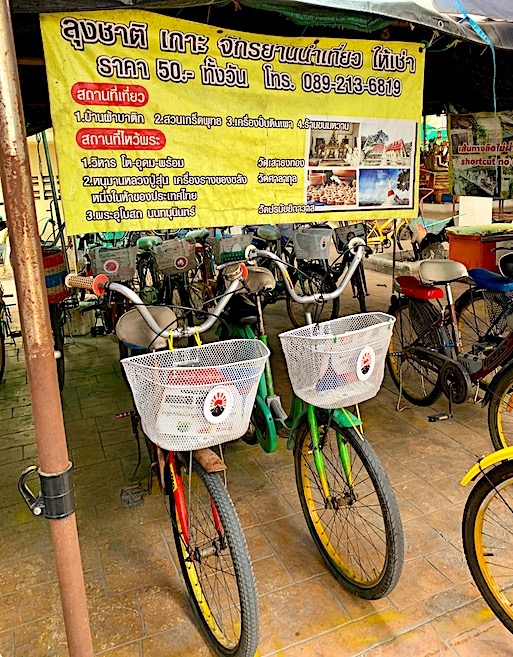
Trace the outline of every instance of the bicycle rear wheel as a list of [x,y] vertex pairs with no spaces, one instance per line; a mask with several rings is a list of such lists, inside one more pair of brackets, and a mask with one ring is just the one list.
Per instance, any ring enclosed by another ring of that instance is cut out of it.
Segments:
[[[440,396],[442,392],[441,386],[437,386],[438,374],[417,358],[409,354],[409,348],[428,327],[431,319],[432,310],[430,302],[417,300],[412,301],[404,297],[391,306],[388,312],[396,318],[387,356],[387,364],[392,380],[405,398],[413,404],[421,406],[428,406],[434,403]],[[421,345],[436,348],[441,344],[438,330],[433,330],[424,337]]]
[[[337,318],[339,314],[339,298],[320,303],[303,304],[296,302],[287,294],[286,302],[288,315],[294,327],[298,328],[306,324],[305,313],[310,311],[313,323],[325,321]],[[294,287],[298,294],[302,296],[307,296],[323,292],[332,292],[336,287],[331,277],[320,265],[312,264],[302,264],[297,272],[295,276]]]
[[[307,418],[298,429],[294,450],[296,483],[302,508],[308,527],[316,546],[336,579],[352,593],[365,599],[378,599],[388,594],[395,586],[401,574],[404,557],[404,543],[401,520],[392,488],[380,462],[371,446],[352,428],[342,427],[332,420],[328,429],[322,423],[326,424],[326,416],[317,410],[322,453],[331,497],[327,505],[314,460],[310,428]],[[347,475],[342,462],[342,452],[346,456],[349,467]]]
[[174,536],[181,568],[189,594],[201,624],[201,629],[206,639],[218,655],[234,657],[253,657],[257,649],[259,636],[259,614],[255,582],[248,550],[238,517],[228,493],[218,473],[207,473],[198,462],[193,460],[193,471],[191,475],[183,466],[180,473],[183,481],[185,506],[188,517],[188,527],[182,527],[174,498],[169,476],[166,487],[170,502],[170,512]]
[[513,566],[511,560],[513,549],[513,461],[507,461],[496,466],[482,477],[475,485],[468,498],[464,512],[462,529],[464,550],[468,566],[475,582],[484,599],[497,617],[509,630],[513,633]]

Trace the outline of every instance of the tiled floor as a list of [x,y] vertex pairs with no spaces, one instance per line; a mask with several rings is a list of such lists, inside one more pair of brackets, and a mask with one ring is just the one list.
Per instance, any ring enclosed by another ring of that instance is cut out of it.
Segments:
[[[467,493],[458,482],[478,456],[491,451],[484,410],[469,403],[456,409],[456,420],[433,425],[427,422],[428,409],[408,408],[399,413],[395,409],[397,394],[388,377],[379,395],[362,406],[366,435],[382,459],[399,501],[405,533],[406,559],[403,575],[396,589],[385,599],[371,603],[351,596],[329,575],[310,538],[297,500],[291,455],[281,443],[278,451],[270,455],[239,441],[226,447],[230,490],[243,523],[254,566],[260,599],[261,625],[260,655],[354,657],[498,656],[513,655],[513,638],[495,619],[472,584],[462,552],[459,526]],[[130,409],[131,399],[116,362],[117,344],[109,337],[68,339],[66,347],[66,383],[63,400],[69,448],[75,467],[78,522],[95,650],[106,657],[183,657],[210,654],[192,621],[176,566],[170,524],[159,493],[147,498],[143,506],[128,511],[120,506],[119,491],[131,479],[137,451],[127,420],[114,420],[115,412]],[[60,657],[67,654],[47,521],[32,517],[18,495],[15,481],[24,466],[37,461],[23,359],[9,346],[5,378],[0,390],[0,657]],[[283,301],[267,313],[278,390],[287,402],[290,391],[275,334],[289,325]],[[389,277],[369,272],[369,309],[386,310],[391,289]],[[344,296],[344,313],[357,310],[352,298]]]

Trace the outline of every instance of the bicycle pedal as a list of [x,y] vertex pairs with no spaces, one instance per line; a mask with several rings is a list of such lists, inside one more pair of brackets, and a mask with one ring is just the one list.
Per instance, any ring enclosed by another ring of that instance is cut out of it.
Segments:
[[134,508],[140,506],[144,503],[146,492],[139,483],[126,488],[122,489],[120,495],[121,503],[124,508],[129,509]]
[[439,413],[434,415],[428,416],[428,421],[431,422],[437,422],[452,419],[453,415],[449,413]]

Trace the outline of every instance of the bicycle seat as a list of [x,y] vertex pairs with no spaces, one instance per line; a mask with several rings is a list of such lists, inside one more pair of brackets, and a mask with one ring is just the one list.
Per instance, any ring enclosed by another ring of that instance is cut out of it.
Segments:
[[206,228],[201,228],[199,229],[191,230],[186,233],[185,235],[185,239],[189,241],[200,240],[209,235],[209,230]]
[[152,236],[148,236],[140,237],[137,241],[137,246],[139,249],[147,251],[153,249],[153,247],[157,245],[162,243],[162,239],[158,236],[154,235]]
[[503,293],[513,291],[513,280],[507,278],[501,275],[482,268],[476,268],[469,270],[469,274],[475,282],[477,287],[491,291]]
[[394,282],[394,289],[405,296],[418,299],[432,299],[443,298],[444,294],[442,289],[432,285],[425,285],[416,277],[408,275],[397,276]]
[[277,226],[273,225],[262,225],[257,227],[256,234],[257,236],[267,241],[276,241],[280,239],[281,235],[280,230]]
[[239,289],[237,293],[247,293],[247,292],[255,294],[264,291],[270,291],[274,289],[276,285],[276,280],[272,273],[267,269],[262,267],[258,267],[248,267],[248,273],[247,277],[244,281],[244,286]]
[[419,265],[419,278],[422,283],[427,284],[444,284],[453,282],[468,275],[467,269],[463,264],[456,261],[444,259],[423,260]]
[[[121,316],[116,325],[116,334],[119,340],[125,343],[129,348],[136,349],[161,349],[167,347],[167,339],[161,336],[157,336],[150,328],[140,314],[138,310],[134,308]],[[168,327],[172,329],[177,328],[175,312],[170,308],[165,306],[146,306],[160,327]]]

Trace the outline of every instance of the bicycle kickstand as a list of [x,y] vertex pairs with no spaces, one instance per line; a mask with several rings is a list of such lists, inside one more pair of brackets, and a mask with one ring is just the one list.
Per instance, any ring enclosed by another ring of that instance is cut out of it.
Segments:
[[449,384],[449,390],[448,399],[449,407],[447,413],[439,413],[434,415],[428,416],[428,422],[437,422],[445,420],[453,419],[453,409],[452,390],[453,385],[451,381]]

